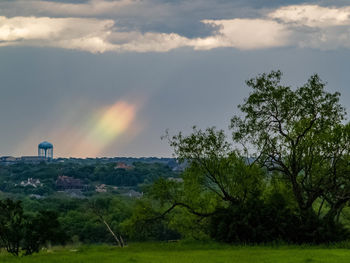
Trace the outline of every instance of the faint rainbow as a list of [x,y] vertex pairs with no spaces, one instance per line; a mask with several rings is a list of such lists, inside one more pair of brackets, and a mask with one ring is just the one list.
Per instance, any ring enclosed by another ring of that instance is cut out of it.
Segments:
[[86,131],[83,133],[85,134],[78,143],[76,147],[80,154],[83,153],[88,154],[91,156],[97,156],[107,147],[119,137],[124,134],[131,129],[133,122],[135,121],[136,115],[140,105],[134,103],[134,104],[122,100],[118,101],[112,105],[103,108],[94,114],[85,126]]

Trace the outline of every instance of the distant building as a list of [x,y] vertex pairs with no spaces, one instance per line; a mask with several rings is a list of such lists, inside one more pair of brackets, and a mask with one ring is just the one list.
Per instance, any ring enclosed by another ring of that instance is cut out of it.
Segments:
[[57,190],[67,190],[69,189],[82,190],[84,189],[84,185],[83,185],[81,180],[66,176],[59,176],[57,180],[56,181],[56,186]]
[[115,169],[122,169],[129,170],[133,169],[133,167],[129,165],[125,164],[127,163],[122,162],[118,162],[115,167]]
[[40,187],[38,186],[42,186],[42,184],[39,179],[28,178],[27,181],[22,181],[20,184],[20,185],[25,187],[27,186],[31,186],[35,188]]
[[38,145],[38,156],[26,156],[18,157],[6,156],[0,157],[0,165],[9,165],[18,163],[22,162],[25,163],[34,164],[38,164],[42,162],[49,161],[53,159],[53,146],[51,143],[44,141]]
[[10,156],[3,156],[1,157],[0,158],[0,164],[4,165],[8,165],[15,164],[18,160],[18,158]]
[[1,158],[0,156],[0,161],[6,162],[4,161],[12,162],[16,161],[17,158],[10,156],[2,156]]
[[21,162],[35,164],[39,164],[37,163],[43,162],[47,160],[47,158],[39,156],[23,156],[19,158],[15,158],[17,159],[17,162]]
[[95,189],[96,192],[102,193],[107,192],[107,186],[104,184],[99,184],[101,185],[97,185]]

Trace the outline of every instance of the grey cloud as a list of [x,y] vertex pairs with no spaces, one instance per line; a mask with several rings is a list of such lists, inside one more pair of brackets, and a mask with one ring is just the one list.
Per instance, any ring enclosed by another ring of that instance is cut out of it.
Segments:
[[259,17],[262,9],[275,8],[282,5],[305,3],[305,1],[296,0],[288,1],[282,1],[238,0],[234,1],[230,0],[194,0],[190,1],[178,0],[171,1],[153,0],[130,0],[108,1],[104,0],[76,1],[51,1],[29,0],[17,0],[13,1],[0,2],[0,7],[2,14],[8,17],[17,16],[34,16],[67,17],[77,16],[80,17],[97,17],[103,19],[114,19],[119,26],[129,31],[175,33],[188,37],[201,37],[210,35],[213,30],[199,22],[204,19],[222,19],[245,18],[255,18]]
[[[56,47],[86,51],[94,53],[101,53],[109,51],[120,52],[167,52],[172,49],[188,47],[198,50],[207,50],[215,48],[229,47],[241,49],[252,49],[294,46],[327,49],[350,46],[349,32],[346,26],[350,24],[350,6],[338,7],[307,4],[287,5],[275,8],[266,8],[255,9],[251,7],[254,3],[258,5],[259,1],[249,1],[250,5],[244,6],[240,0],[231,2],[224,0],[214,2],[207,0],[181,1],[139,0],[121,0],[117,1],[97,0],[92,0],[82,3],[60,2],[33,0],[19,0],[12,2],[2,2],[0,5],[11,10],[20,10],[36,12],[48,13],[53,16],[6,16],[0,17],[0,46],[9,46],[16,45]],[[272,1],[276,6],[282,1]],[[25,7],[15,9],[16,5]]]

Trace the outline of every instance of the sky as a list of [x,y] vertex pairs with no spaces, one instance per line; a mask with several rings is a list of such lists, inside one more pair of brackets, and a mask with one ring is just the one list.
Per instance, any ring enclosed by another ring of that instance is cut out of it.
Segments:
[[350,2],[346,0],[304,1],[300,0],[69,0],[0,0],[0,155],[24,156],[37,154],[37,145],[45,140],[54,144],[54,157],[105,157],[124,156],[139,157],[143,156],[170,157],[173,151],[166,141],[160,139],[167,129],[170,134],[190,131],[193,125],[203,128],[214,126],[227,131],[231,117],[239,112],[237,107],[250,92],[244,81],[262,73],[280,69],[283,73],[283,83],[295,87],[303,85],[311,75],[317,73],[327,84],[327,89],[331,92],[339,91],[342,95],[341,102],[346,108],[350,108]]

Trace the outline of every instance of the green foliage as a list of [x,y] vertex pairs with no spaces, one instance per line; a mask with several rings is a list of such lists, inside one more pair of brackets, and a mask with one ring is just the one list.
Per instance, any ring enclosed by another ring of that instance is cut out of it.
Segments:
[[[230,146],[227,142],[223,131],[216,131],[214,127],[203,131],[194,127],[193,133],[188,136],[181,134],[168,138],[180,160],[188,162],[188,167],[179,180],[171,180],[162,178],[156,181],[148,192],[148,195],[153,201],[140,202],[136,207],[131,218],[125,225],[130,236],[139,240],[171,238],[167,235],[169,230],[174,230],[185,238],[202,239],[208,238],[208,222],[207,218],[216,213],[218,209],[244,203],[251,198],[259,197],[263,192],[265,185],[264,179],[266,174],[255,164],[248,165],[246,159],[238,155],[237,151],[230,151]],[[172,217],[168,216],[172,211]]]
[[0,238],[1,242],[0,245],[4,247],[10,253],[17,256],[23,251],[24,255],[30,255],[35,252],[39,252],[39,249],[47,242],[64,242],[65,237],[61,230],[60,225],[57,219],[57,213],[48,211],[42,211],[33,216],[25,215],[20,201],[13,201],[9,199],[4,200],[0,200]]
[[171,217],[167,217],[169,224],[169,228],[175,231],[180,235],[181,239],[189,241],[193,240],[209,242],[211,240],[209,222],[210,224],[210,218],[208,217],[203,218],[193,214],[185,209],[176,209],[173,213]]
[[316,244],[338,242],[346,239],[349,234],[341,224],[330,224],[319,218],[314,214],[306,219],[299,216],[296,210],[291,209],[289,203],[282,194],[275,192],[270,195],[266,200],[250,200],[242,205],[238,205],[223,209],[219,209],[217,213],[211,217],[211,236],[216,240],[231,243],[269,243],[276,242],[299,243],[312,243]]
[[296,228],[295,225],[299,221],[297,216],[291,211],[286,209],[286,205],[282,197],[276,194],[271,201],[266,203],[262,200],[250,200],[244,204],[234,206],[224,209],[218,209],[217,213],[211,218],[211,236],[218,241],[233,243],[265,243],[282,240],[287,242],[290,241],[295,241],[294,237]]
[[20,251],[20,244],[23,238],[23,229],[25,222],[23,211],[20,201],[14,201],[7,199],[3,201],[0,200],[0,238],[1,242],[0,245],[4,247],[10,253],[14,255],[18,255]]
[[[187,161],[189,165],[183,176],[184,184],[183,197],[189,197],[184,201],[189,202],[202,199],[207,200],[208,196],[214,196],[221,201],[231,203],[239,203],[243,202],[249,198],[260,194],[263,188],[263,179],[265,175],[264,171],[254,164],[248,165],[247,160],[239,155],[237,151],[231,149],[230,145],[227,141],[225,134],[222,130],[217,131],[215,128],[208,128],[206,131],[198,130],[195,126],[191,135],[185,136],[181,133],[172,137],[168,136],[170,144],[174,149],[175,153],[180,160]],[[173,203],[177,200],[172,200]]]
[[170,228],[168,221],[164,220],[163,215],[154,208],[154,204],[148,200],[143,200],[137,202],[133,210],[133,215],[122,224],[124,231],[127,235],[130,240],[142,241],[151,240],[171,240],[180,239],[180,234]]
[[[63,175],[75,178],[80,179],[83,185],[89,190],[95,190],[95,186],[99,184],[105,184],[109,186],[127,187],[139,190],[139,186],[147,186],[159,178],[178,177],[178,173],[173,171],[169,166],[162,163],[147,163],[137,162],[133,163],[132,169],[126,169],[116,168],[116,163],[101,163],[97,162],[93,163],[83,161],[75,163],[68,162],[62,163],[44,163],[36,164],[18,163],[7,166],[0,165],[0,191],[15,194],[30,195],[51,196],[55,194],[57,190],[56,183],[58,176]],[[30,178],[41,181],[38,186],[23,186],[20,182],[26,182]]]
[[[332,195],[333,189],[348,189],[348,175],[341,170],[346,168],[345,161],[340,161],[349,156],[348,129],[342,122],[346,114],[344,109],[339,102],[339,93],[330,93],[325,90],[325,84],[320,79],[318,75],[313,75],[304,86],[293,90],[289,87],[281,85],[282,72],[272,72],[268,74],[264,74],[247,81],[247,85],[253,89],[250,95],[240,107],[244,117],[236,116],[232,118],[231,125],[234,141],[247,145],[252,145],[255,152],[251,153],[261,165],[266,167],[271,171],[279,171],[289,182],[301,212],[305,216],[311,215],[314,202],[320,198],[324,198],[331,206],[331,211],[327,218],[333,220],[334,216],[349,199],[349,191],[339,198]],[[330,193],[336,200],[330,201]]]
[[[97,198],[81,200],[71,199],[70,201],[75,205],[72,205],[67,209],[61,206],[57,209],[60,213],[60,220],[63,230],[71,240],[78,240],[85,243],[112,243],[114,242],[113,238],[104,224],[98,215],[102,215],[104,219],[116,233],[122,233],[121,223],[125,220],[130,217],[132,205],[130,201],[125,201],[117,197],[113,197],[108,195]],[[91,202],[95,204],[94,208],[99,208],[99,214],[95,213],[91,206]]]
[[42,246],[48,242],[52,242],[54,244],[63,244],[67,238],[65,233],[63,232],[60,224],[58,220],[58,214],[53,211],[41,211],[33,217],[27,217],[24,227],[24,235],[22,243],[22,248],[25,252],[25,255],[30,255],[34,253],[38,253]]

